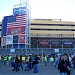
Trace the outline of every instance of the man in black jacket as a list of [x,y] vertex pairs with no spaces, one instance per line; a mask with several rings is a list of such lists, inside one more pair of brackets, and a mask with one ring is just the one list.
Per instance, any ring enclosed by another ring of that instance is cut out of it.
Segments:
[[32,73],[38,73],[38,69],[37,65],[39,62],[38,63],[39,57],[38,59],[37,55],[35,55],[34,60],[34,72]]
[[15,70],[16,72],[19,71],[19,61],[18,56],[16,56],[15,61]]

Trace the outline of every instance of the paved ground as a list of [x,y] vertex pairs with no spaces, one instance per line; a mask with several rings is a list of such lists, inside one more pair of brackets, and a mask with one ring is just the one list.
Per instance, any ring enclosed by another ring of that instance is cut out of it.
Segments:
[[[33,70],[27,71],[23,71],[21,70],[17,72],[11,70],[14,68],[8,66],[4,66],[0,65],[0,75],[59,75],[59,71],[57,70],[58,69],[50,65],[44,66],[44,64],[38,64],[38,66],[39,72],[37,73],[33,73]],[[75,70],[73,68],[72,73],[71,75],[75,75]]]

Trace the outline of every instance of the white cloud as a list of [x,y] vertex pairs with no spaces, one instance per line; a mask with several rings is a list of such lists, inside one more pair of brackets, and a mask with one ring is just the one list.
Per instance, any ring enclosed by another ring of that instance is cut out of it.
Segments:
[[74,0],[31,0],[30,4],[31,8],[31,18],[46,18],[51,19],[52,18],[57,19],[55,18],[59,19],[71,21],[74,21]]
[[[37,19],[41,18],[44,19],[42,18],[47,19],[60,19],[68,21],[75,21],[75,0],[29,0],[29,2],[31,9],[31,18],[39,18]],[[13,13],[13,9],[14,5],[20,3],[20,0],[16,0],[10,1],[12,0],[5,0],[7,1],[4,0],[2,1],[4,1],[3,4],[2,3],[1,1],[0,4],[1,2],[0,6],[0,20],[2,20],[3,16],[7,16],[12,14]],[[2,7],[1,5],[2,4]]]

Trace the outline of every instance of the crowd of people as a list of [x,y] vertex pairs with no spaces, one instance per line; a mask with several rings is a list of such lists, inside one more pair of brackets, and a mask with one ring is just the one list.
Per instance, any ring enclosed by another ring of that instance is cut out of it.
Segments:
[[55,67],[57,67],[58,71],[59,69],[60,75],[71,75],[72,74],[71,71],[73,67],[75,70],[75,55],[72,55],[64,54],[62,55],[58,55],[60,56],[56,55],[53,57],[54,56],[50,56],[50,58],[49,58],[45,56],[44,59],[45,66],[47,66],[49,60],[51,61],[49,63]]
[[2,66],[3,65],[11,65],[9,66],[13,67],[12,71],[16,71],[17,72],[22,69],[22,70],[27,71],[32,70],[33,68],[33,73],[38,73],[38,69],[40,68],[37,67],[39,62],[40,64],[41,62],[45,64],[45,66],[50,65],[51,65],[57,68],[60,74],[58,75],[69,75],[73,72],[70,71],[74,68],[75,70],[75,55],[72,55],[64,54],[62,55],[44,55],[43,58],[41,56],[33,55],[24,55],[26,56],[22,55],[8,56],[1,56],[0,58]]
[[1,64],[4,65],[9,65],[14,68],[13,69],[12,71],[16,71],[16,72],[20,70],[21,69],[25,71],[28,71],[32,69],[33,67],[34,71],[32,72],[37,73],[38,71],[37,65],[39,62],[39,57],[36,55],[30,55],[26,56],[22,55],[18,56],[20,55],[17,55],[13,56],[1,56]]

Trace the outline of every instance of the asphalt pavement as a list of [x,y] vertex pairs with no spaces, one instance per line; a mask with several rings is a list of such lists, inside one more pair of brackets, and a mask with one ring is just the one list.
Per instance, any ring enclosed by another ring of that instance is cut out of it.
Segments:
[[[29,71],[19,70],[18,72],[12,71],[13,67],[9,66],[4,66],[0,65],[0,75],[60,75],[59,72],[59,71],[56,66],[55,68],[54,66],[49,64],[46,66],[45,67],[44,63],[39,63],[38,66],[38,73],[33,73],[33,69]],[[70,75],[75,75],[75,70],[73,68],[71,72],[72,74]]]

